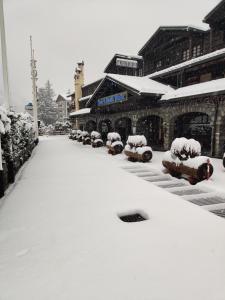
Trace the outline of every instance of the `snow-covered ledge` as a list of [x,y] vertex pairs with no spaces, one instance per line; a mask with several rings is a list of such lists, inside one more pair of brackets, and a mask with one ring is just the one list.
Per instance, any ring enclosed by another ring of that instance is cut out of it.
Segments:
[[77,116],[78,115],[89,114],[91,109],[89,108],[83,108],[85,109],[81,109],[72,113],[70,113],[70,117]]

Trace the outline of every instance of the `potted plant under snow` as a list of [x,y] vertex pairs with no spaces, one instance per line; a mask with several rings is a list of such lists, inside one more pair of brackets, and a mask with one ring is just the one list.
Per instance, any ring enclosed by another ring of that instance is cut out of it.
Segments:
[[114,155],[116,155],[122,153],[124,147],[122,142],[120,134],[115,132],[110,132],[112,133],[108,133],[107,137],[107,141],[106,145],[108,149],[108,153]]
[[76,137],[75,139],[79,142],[82,142],[83,140],[83,134],[82,136],[83,131],[79,130],[77,130]]
[[191,184],[195,184],[201,181],[208,179],[212,176],[213,172],[213,167],[211,163],[210,158],[206,156],[201,156],[201,146],[199,142],[193,139],[188,139],[184,138],[176,138],[173,142],[170,150],[165,153],[162,163],[164,167],[168,170],[171,175],[179,178],[180,176],[187,178]]
[[103,146],[104,144],[100,133],[96,131],[92,131],[91,134],[91,143],[93,148],[98,148]]
[[83,145],[91,145],[91,139],[90,135],[87,131],[83,131],[82,134]]
[[151,147],[147,146],[147,141],[144,135],[136,135],[134,136],[129,136],[124,150],[126,150],[124,152],[128,158],[128,160],[135,162],[137,161],[144,162],[149,162],[152,158],[153,155]]

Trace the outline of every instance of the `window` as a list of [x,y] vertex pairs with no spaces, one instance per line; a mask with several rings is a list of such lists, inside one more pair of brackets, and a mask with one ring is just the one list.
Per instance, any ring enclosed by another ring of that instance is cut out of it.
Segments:
[[189,59],[190,57],[190,50],[188,49],[186,50],[184,50],[183,53],[183,59],[184,61]]
[[192,52],[194,58],[195,57],[202,55],[201,54],[201,46],[199,45],[195,46],[193,48],[193,54]]
[[117,58],[116,61],[116,66],[119,66],[124,67],[137,69],[138,67],[138,61],[134,60],[127,59]]
[[160,60],[156,62],[156,68],[160,68],[162,65],[162,61]]

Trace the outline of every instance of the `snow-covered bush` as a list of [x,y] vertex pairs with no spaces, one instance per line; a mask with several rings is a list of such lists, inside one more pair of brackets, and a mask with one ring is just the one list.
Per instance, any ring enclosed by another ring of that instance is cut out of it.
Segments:
[[91,134],[91,143],[93,148],[95,148],[102,147],[104,144],[102,138],[101,140],[101,135],[100,133],[96,131],[92,131]]
[[121,141],[121,137],[119,133],[115,132],[110,132],[109,134],[108,132],[107,139],[107,140],[113,142],[117,141]]
[[139,161],[146,162],[151,160],[152,158],[152,148],[148,146],[147,145],[147,141],[144,135],[136,135],[134,136],[129,136],[125,148],[125,153],[130,161]]
[[108,149],[108,153],[114,155],[122,153],[124,145],[123,144],[121,140],[121,137],[119,133],[115,132],[109,132],[107,136],[107,140],[106,145],[109,150]]
[[173,141],[171,146],[171,150],[166,152],[164,155],[162,163],[164,167],[168,169],[169,173],[173,176],[178,177],[185,175],[185,178],[189,178],[188,179],[192,185],[200,181],[210,178],[213,172],[213,167],[211,163],[210,158],[205,156],[201,156],[201,146],[199,142],[193,139],[178,138]]
[[135,135],[133,136],[129,136],[127,142],[127,144],[131,146],[132,147],[140,147],[145,146],[147,145],[147,141],[144,135]]
[[82,134],[83,137],[85,137],[89,136],[89,133],[87,131],[83,131]]
[[101,139],[101,134],[100,133],[96,131],[92,131],[91,134],[91,138],[94,139]]
[[193,139],[187,139],[183,137],[181,138],[176,138],[173,142],[171,146],[171,150],[170,151],[181,160],[187,160],[188,158],[192,158],[201,155],[201,146],[199,142]]
[[[33,126],[33,118],[27,113],[19,113],[11,112],[7,113],[3,107],[0,107],[0,127],[2,146],[3,161],[7,164],[9,169],[11,173],[15,171],[16,172],[21,165],[30,155],[34,147],[35,138]],[[14,169],[12,172],[12,168]]]

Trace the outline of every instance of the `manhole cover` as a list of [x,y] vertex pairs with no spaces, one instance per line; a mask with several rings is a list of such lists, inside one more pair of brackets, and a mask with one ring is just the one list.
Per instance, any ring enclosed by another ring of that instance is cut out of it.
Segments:
[[136,214],[123,215],[118,217],[124,222],[129,222],[127,223],[138,222],[145,221],[148,219],[146,218],[142,215],[139,213],[134,213]]

